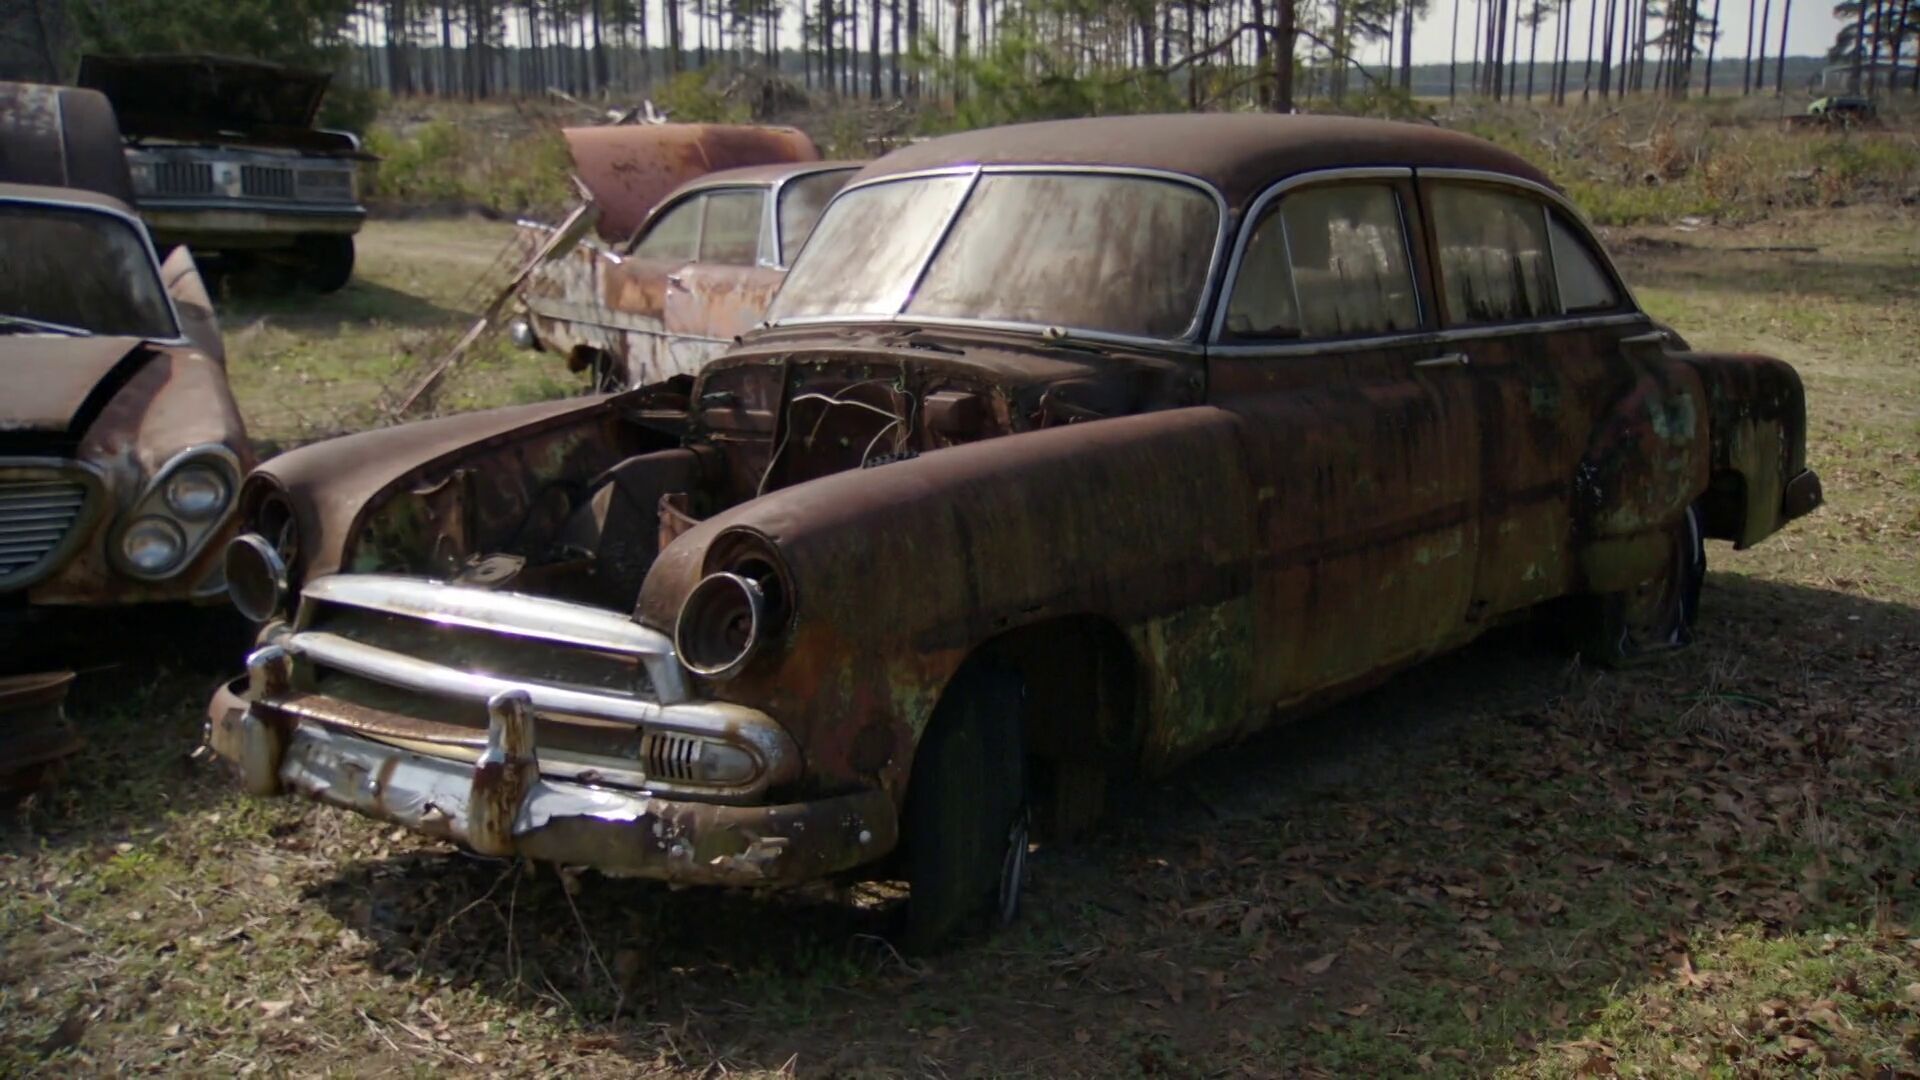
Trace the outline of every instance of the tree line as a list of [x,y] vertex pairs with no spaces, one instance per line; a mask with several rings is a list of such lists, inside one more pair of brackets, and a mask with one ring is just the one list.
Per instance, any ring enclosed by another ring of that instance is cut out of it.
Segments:
[[[1434,14],[1448,20],[1454,43],[1446,93],[1555,102],[1651,93],[1680,97],[1714,92],[1714,65],[1739,64],[1741,94],[1786,91],[1786,46],[1795,0],[1748,0],[1745,41],[1723,41],[1721,0],[79,0],[77,19],[90,42],[133,49],[180,49],[200,38],[272,58],[338,64],[356,47],[368,81],[394,93],[487,97],[557,88],[585,95],[656,85],[687,72],[727,69],[779,73],[817,93],[875,100],[936,100],[963,112],[997,102],[1004,111],[1040,115],[1163,107],[1292,109],[1310,100],[1407,99],[1412,94],[1414,27]],[[1920,0],[1847,0],[1834,9],[1843,24],[1832,58],[1852,61],[1863,87],[1882,70],[1899,72],[1908,44],[1920,38]]]

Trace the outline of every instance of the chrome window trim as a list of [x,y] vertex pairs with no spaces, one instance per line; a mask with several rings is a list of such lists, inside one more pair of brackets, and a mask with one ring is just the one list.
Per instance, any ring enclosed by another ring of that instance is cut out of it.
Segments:
[[[240,468],[238,456],[222,443],[194,444],[171,455],[144,485],[139,494],[119,516],[110,533],[107,553],[114,568],[127,576],[143,581],[163,581],[172,579],[191,566],[211,539],[237,511],[244,474]],[[204,522],[187,521],[174,513],[165,501],[164,484],[181,467],[201,460],[210,460],[220,467],[228,483],[228,501],[221,513]],[[162,516],[178,525],[186,539],[181,557],[171,569],[157,574],[149,574],[132,567],[124,558],[121,542],[125,532],[136,520],[150,516]]]
[[0,592],[29,588],[46,579],[67,563],[92,534],[95,526],[104,513],[108,499],[108,483],[105,470],[91,463],[75,458],[36,456],[0,457],[0,475],[16,470],[36,472],[49,471],[72,477],[86,489],[82,505],[67,532],[35,563],[11,575],[0,577]]
[[1208,348],[1208,356],[1231,357],[1315,355],[1363,351],[1392,347],[1408,347],[1531,333],[1548,333],[1647,323],[1650,319],[1645,313],[1635,310],[1592,315],[1496,324],[1484,324],[1418,332],[1305,342],[1288,341],[1263,344],[1216,344]]
[[[1370,166],[1330,168],[1296,174],[1271,184],[1248,206],[1233,244],[1232,256],[1220,284],[1219,299],[1208,340],[1210,348],[1224,344],[1231,348],[1240,348],[1247,344],[1258,344],[1264,349],[1272,346],[1260,343],[1226,343],[1225,328],[1227,311],[1248,244],[1268,205],[1303,186],[1345,181],[1412,179],[1415,171],[1409,167]],[[1394,192],[1396,211],[1399,217],[1408,274],[1415,295],[1416,313],[1422,329],[1426,327],[1427,307],[1416,272],[1406,211],[1398,192]],[[1339,343],[1359,339],[1328,338],[1312,340],[1325,343]],[[1295,340],[1285,339],[1271,344],[1294,345]],[[1420,331],[1409,331],[1385,336],[1399,337]],[[1289,262],[1291,241],[1288,236]]]
[[[1609,251],[1599,242],[1591,224],[1578,207],[1562,193],[1546,185],[1521,177],[1481,170],[1450,168],[1417,168],[1414,173],[1417,184],[1429,178],[1440,181],[1459,181],[1495,186],[1504,186],[1542,198],[1565,213],[1568,219],[1584,235],[1590,249],[1597,255],[1604,271],[1610,275],[1623,305],[1631,311],[1600,313],[1605,315],[1644,314],[1644,309],[1614,262]],[[1512,326],[1520,324],[1506,323],[1497,326]],[[1436,260],[1435,273],[1441,272]]]
[[146,225],[135,213],[93,203],[51,198],[8,196],[0,196],[0,203],[13,203],[30,206],[39,205],[57,206],[102,214],[120,219],[133,227],[148,256],[148,263],[174,328],[174,337],[143,337],[139,339],[157,344],[176,345],[188,345],[173,297],[166,287],[155,245]]
[[[821,218],[850,193],[887,183],[946,176],[972,176],[972,180],[948,216],[929,251],[913,275],[913,284],[899,310],[889,315],[879,313],[800,316],[765,322],[762,326],[779,327],[833,323],[856,325],[892,324],[974,326],[1030,332],[1064,329],[1068,338],[1158,348],[1201,343],[1206,313],[1213,308],[1221,266],[1236,222],[1221,190],[1199,177],[1164,169],[1110,165],[1037,164],[951,165],[884,175],[843,187],[829,203]],[[1215,239],[1193,317],[1179,335],[1168,337],[1128,334],[1017,321],[915,316],[905,312],[932,262],[945,245],[960,211],[964,208],[983,175],[1046,174],[1128,176],[1183,184],[1211,198],[1216,212]]]

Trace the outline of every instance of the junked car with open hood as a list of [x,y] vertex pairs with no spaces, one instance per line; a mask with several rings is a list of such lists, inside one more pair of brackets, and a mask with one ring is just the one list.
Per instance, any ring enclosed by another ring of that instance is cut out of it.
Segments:
[[354,238],[367,214],[358,201],[358,166],[370,158],[353,134],[314,127],[331,80],[329,73],[242,59],[201,55],[83,56],[77,82],[105,94],[117,110],[132,177],[135,204],[161,246],[188,245],[202,257],[213,256],[229,269],[265,261],[285,266],[305,285],[322,292],[338,291],[351,279],[355,258]]
[[1820,503],[1819,479],[1805,465],[1804,393],[1792,367],[1769,357],[1698,352],[1643,312],[1575,207],[1531,164],[1476,138],[1428,127],[1325,117],[1215,115],[1058,121],[954,135],[895,152],[869,166],[833,199],[758,331],[694,376],[611,396],[438,420],[308,447],[270,462],[248,480],[228,574],[237,604],[265,624],[247,672],[211,702],[209,740],[257,793],[296,792],[473,847],[680,883],[776,886],[848,874],[906,879],[908,935],[932,942],[974,912],[1014,913],[1034,825],[1065,834],[1097,813],[1107,776],[1165,770],[1193,754],[1359,689],[1505,622],[1546,612],[1596,659],[1626,662],[1683,646],[1692,632],[1708,537],[1750,546]]
[[[762,321],[767,306],[829,199],[860,168],[856,163],[821,161],[806,134],[790,128],[709,124],[646,124],[564,130],[581,183],[591,194],[597,234],[533,268],[519,298],[524,314],[512,327],[516,342],[563,356],[570,371],[588,372],[602,390],[644,385],[693,372]],[[520,227],[528,250],[542,247],[553,228],[524,221]]]
[[[0,83],[0,654],[10,675],[49,621],[113,606],[170,602],[226,603],[221,554],[233,528],[233,507],[253,454],[227,382],[217,323],[191,256],[178,248],[162,264],[146,229],[125,200],[127,173],[111,109],[97,93],[70,88]],[[0,729],[0,765],[11,763]]]

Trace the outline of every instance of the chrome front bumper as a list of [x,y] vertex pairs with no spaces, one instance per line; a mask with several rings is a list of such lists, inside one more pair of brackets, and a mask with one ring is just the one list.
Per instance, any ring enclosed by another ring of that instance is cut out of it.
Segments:
[[218,690],[209,709],[208,742],[217,755],[236,767],[247,790],[259,796],[294,792],[493,855],[511,855],[678,883],[745,886],[795,885],[871,862],[892,850],[898,836],[893,800],[879,790],[784,805],[739,806],[661,798],[642,791],[621,791],[541,777],[526,697],[508,691],[490,704],[487,746],[473,763],[422,754],[246,700],[239,680]]
[[[667,637],[613,612],[552,599],[387,575],[344,574],[316,579],[303,589],[300,619],[248,658],[249,675],[220,689],[209,706],[207,744],[238,769],[248,790],[262,796],[292,791],[496,855],[517,855],[684,883],[759,885],[795,883],[871,862],[893,849],[897,828],[892,798],[878,789],[787,805],[766,805],[768,792],[790,786],[801,775],[801,752],[782,727],[758,709],[695,697]],[[596,681],[574,665],[587,656],[620,659],[644,670],[645,684],[626,691]],[[440,661],[463,653],[434,643],[476,633],[510,645],[514,655],[451,666]],[[752,770],[731,778],[689,771],[704,747],[719,745]],[[413,703],[400,705],[351,689],[368,684],[398,689]],[[475,725],[474,706],[485,706],[486,728]],[[542,662],[515,664],[525,654]]]

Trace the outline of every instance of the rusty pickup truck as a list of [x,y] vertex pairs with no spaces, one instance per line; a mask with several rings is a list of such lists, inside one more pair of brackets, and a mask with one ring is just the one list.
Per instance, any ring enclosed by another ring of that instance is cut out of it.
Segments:
[[1578,211],[1536,167],[1484,141],[1431,127],[1305,116],[1203,115],[1050,121],[950,136],[891,153],[859,173],[831,202],[758,331],[697,373],[617,395],[443,419],[310,446],[267,463],[248,480],[228,574],[236,603],[264,625],[246,673],[211,702],[209,740],[258,794],[298,793],[498,855],[518,855],[680,883],[773,887],[850,874],[906,881],[905,936],[934,943],[972,917],[1014,915],[1034,829],[1066,834],[1097,814],[1109,776],[1149,773],[1341,696],[1516,618],[1550,618],[1599,663],[1658,656],[1691,640],[1708,538],[1751,546],[1820,503],[1819,479],[1806,467],[1804,395],[1793,367],[1767,356],[1700,353],[1644,313]]
[[[765,309],[828,201],[860,167],[854,163],[819,161],[810,139],[794,129],[723,125],[666,124],[566,130],[569,150],[583,185],[591,194],[599,235],[534,268],[519,298],[525,314],[511,328],[516,343],[563,355],[570,371],[588,373],[597,388],[609,390],[644,385],[694,371],[762,320]],[[529,251],[540,248],[553,230],[537,223],[521,223],[522,243]],[[692,176],[668,191],[661,181]]]

